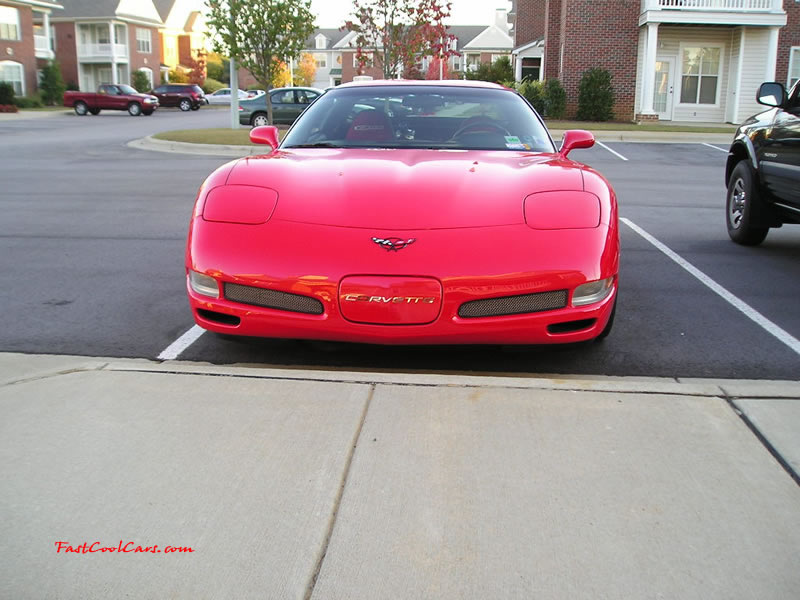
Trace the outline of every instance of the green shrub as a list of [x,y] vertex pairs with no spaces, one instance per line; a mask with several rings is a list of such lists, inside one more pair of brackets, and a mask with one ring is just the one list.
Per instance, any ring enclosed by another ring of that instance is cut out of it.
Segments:
[[0,105],[8,106],[13,104],[14,99],[15,95],[14,89],[11,83],[0,81]]
[[614,94],[611,84],[611,74],[604,69],[596,67],[585,71],[582,75],[579,87],[578,107],[577,116],[578,120],[599,121],[610,121],[613,117]]
[[131,84],[138,92],[143,93],[150,91],[152,87],[148,78],[146,74],[140,70],[136,70],[131,75]]
[[182,71],[177,69],[169,70],[169,83],[188,83],[189,81],[188,75]]
[[548,118],[555,119],[564,119],[566,112],[566,92],[558,79],[551,78],[546,81],[544,90],[545,102],[545,113]]
[[526,98],[540,115],[544,116],[546,108],[546,92],[544,82],[536,80],[526,80],[521,81],[518,87],[518,91]]
[[42,70],[42,77],[39,88],[42,101],[47,105],[54,105],[61,104],[63,100],[63,95],[66,88],[62,76],[59,64],[55,61],[49,61]]
[[27,97],[15,97],[13,100],[13,104],[18,108],[23,109],[38,108],[42,108],[44,104],[38,94]]
[[475,71],[466,71],[466,77],[469,80],[477,80],[498,83],[514,81],[514,75],[509,58],[504,56],[499,58],[492,63],[481,63]]
[[73,81],[68,81],[66,85],[66,90],[69,91],[79,91],[80,89],[78,85]]
[[219,81],[213,78],[207,77],[202,87],[202,88],[206,94],[212,93],[226,86],[226,85]]

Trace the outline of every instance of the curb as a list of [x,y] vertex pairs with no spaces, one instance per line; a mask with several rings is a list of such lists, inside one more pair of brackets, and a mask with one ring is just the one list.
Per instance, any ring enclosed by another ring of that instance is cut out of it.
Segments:
[[[211,155],[238,158],[248,156],[265,154],[264,150],[258,146],[224,145],[180,142],[161,140],[149,136],[126,143],[130,147],[141,150],[196,155]],[[732,139],[732,134],[710,134],[687,132],[666,133],[625,131],[600,131],[596,133],[596,141],[601,142],[651,143],[721,144],[727,149]],[[564,130],[550,130],[551,136],[557,145],[562,138]]]

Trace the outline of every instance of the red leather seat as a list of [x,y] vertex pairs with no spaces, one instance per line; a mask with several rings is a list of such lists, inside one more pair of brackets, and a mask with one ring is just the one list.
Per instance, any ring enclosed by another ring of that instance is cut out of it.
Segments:
[[393,134],[390,121],[383,111],[375,110],[364,110],[356,116],[346,135],[346,139],[350,141],[363,142],[380,142],[391,141],[393,138]]

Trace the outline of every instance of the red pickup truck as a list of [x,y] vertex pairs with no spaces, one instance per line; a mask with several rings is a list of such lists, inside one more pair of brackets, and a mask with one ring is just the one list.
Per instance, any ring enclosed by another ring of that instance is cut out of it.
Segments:
[[104,84],[99,86],[97,93],[90,93],[75,91],[68,91],[64,93],[64,106],[73,107],[77,115],[83,116],[89,113],[96,115],[102,110],[127,110],[131,116],[146,115],[151,115],[159,106],[158,98],[152,95],[139,93],[133,87],[123,84]]

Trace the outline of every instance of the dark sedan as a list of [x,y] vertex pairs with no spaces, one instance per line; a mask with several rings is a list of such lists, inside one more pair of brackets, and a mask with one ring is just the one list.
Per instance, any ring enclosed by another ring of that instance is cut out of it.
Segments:
[[[269,94],[271,98],[273,110],[273,124],[292,124],[301,113],[324,92],[320,89],[304,87],[287,87],[270,90]],[[263,94],[254,98],[240,101],[239,106],[239,124],[255,126],[269,125],[267,113],[267,95]]]

